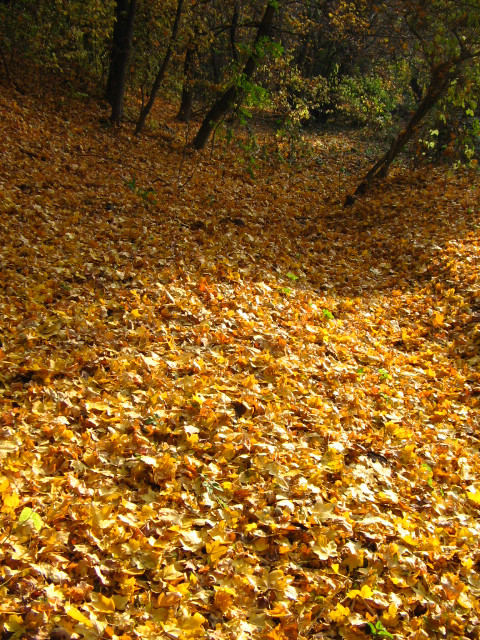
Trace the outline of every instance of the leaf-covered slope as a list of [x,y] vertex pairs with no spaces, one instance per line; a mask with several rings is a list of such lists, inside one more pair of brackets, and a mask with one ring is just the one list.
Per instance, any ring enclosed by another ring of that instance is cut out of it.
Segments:
[[101,131],[97,109],[83,107],[77,115],[50,99],[17,98],[6,89],[0,103],[1,284],[0,327],[2,597],[0,607],[4,637],[167,638],[302,638],[315,637],[478,638],[480,507],[478,405],[479,286],[478,191],[468,176],[415,173],[394,177],[382,191],[345,213],[339,207],[340,176],[356,161],[347,137],[319,137],[316,162],[292,168],[265,165],[252,180],[228,152],[218,151],[213,158],[182,153],[181,129],[164,130],[169,139],[132,139],[127,130]]

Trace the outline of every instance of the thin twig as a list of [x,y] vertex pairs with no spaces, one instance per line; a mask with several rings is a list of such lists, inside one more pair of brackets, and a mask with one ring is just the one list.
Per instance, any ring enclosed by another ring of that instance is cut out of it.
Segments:
[[188,118],[187,121],[187,127],[185,135],[185,142],[182,153],[182,158],[179,166],[177,182],[177,186],[181,185],[180,184],[180,181],[181,175],[185,161],[186,156],[186,152],[188,145],[189,134],[190,128],[190,118]]
[[182,158],[179,169],[178,178],[177,189],[180,190],[184,189],[192,179],[197,169],[198,163],[195,164],[193,169],[190,175],[183,184],[180,183],[181,171],[182,173],[184,163],[185,163],[187,149],[189,145],[188,146],[188,141],[190,128],[190,124],[191,118],[189,118],[187,122],[187,128],[186,133],[185,144],[183,149]]

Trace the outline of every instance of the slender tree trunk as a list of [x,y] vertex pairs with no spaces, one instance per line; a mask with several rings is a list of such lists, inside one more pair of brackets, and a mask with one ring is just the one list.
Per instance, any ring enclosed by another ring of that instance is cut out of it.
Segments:
[[219,56],[212,44],[211,49],[211,53],[210,60],[213,80],[216,85],[220,84],[222,76],[219,61]]
[[238,57],[236,39],[236,34],[238,26],[239,16],[239,7],[238,0],[233,0],[234,8],[231,22],[230,33],[230,41],[233,60],[236,62],[238,61]]
[[162,62],[155,78],[148,101],[141,110],[138,119],[135,130],[135,135],[141,134],[144,128],[146,120],[152,108],[169,64],[173,51],[179,28],[184,0],[178,0],[176,12],[169,43]]
[[420,124],[425,117],[437,103],[447,90],[455,75],[452,71],[453,62],[449,61],[438,66],[433,69],[430,84],[416,111],[414,112],[406,126],[397,136],[392,142],[388,150],[372,167],[357,187],[353,195],[348,195],[344,205],[351,205],[359,195],[366,193],[374,182],[387,176],[390,166],[399,153],[417,132]]
[[133,36],[134,23],[137,4],[137,0],[117,0],[115,8],[116,21],[114,26],[113,41],[109,71],[106,92],[106,97],[112,108],[111,117],[111,122],[115,124],[119,124],[123,116],[125,86]]
[[[206,115],[198,132],[193,142],[194,149],[200,150],[204,148],[215,126],[230,108],[235,101],[241,101],[244,96],[245,91],[238,84],[234,84],[227,89],[217,100]],[[242,74],[243,78],[248,81],[252,77],[258,62],[258,46],[261,40],[269,35],[271,31],[276,10],[275,5],[269,0],[257,31],[252,50],[245,63]]]
[[411,88],[414,95],[414,98],[416,105],[420,104],[420,103],[422,99],[422,90],[418,82],[418,80],[416,76],[412,76],[411,80],[410,81],[410,88]]
[[184,63],[184,77],[182,89],[181,104],[176,118],[181,122],[189,122],[192,113],[193,97],[193,89],[192,85],[193,79],[193,66],[195,54],[195,48],[190,41],[187,47]]

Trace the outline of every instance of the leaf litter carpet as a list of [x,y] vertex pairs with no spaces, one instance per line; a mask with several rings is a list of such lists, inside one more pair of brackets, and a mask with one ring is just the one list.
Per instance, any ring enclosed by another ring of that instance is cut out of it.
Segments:
[[463,173],[397,171],[380,190],[344,212],[339,204],[348,171],[366,167],[361,142],[330,134],[316,138],[315,157],[292,165],[263,162],[251,178],[233,151],[217,148],[211,156],[182,151],[183,128],[173,123],[137,141],[127,126],[116,132],[101,128],[98,107],[15,95],[5,88],[0,99],[0,261],[0,453],[1,535],[0,620],[3,638],[211,639],[387,638],[478,638],[480,604],[479,351],[480,339],[478,178]]

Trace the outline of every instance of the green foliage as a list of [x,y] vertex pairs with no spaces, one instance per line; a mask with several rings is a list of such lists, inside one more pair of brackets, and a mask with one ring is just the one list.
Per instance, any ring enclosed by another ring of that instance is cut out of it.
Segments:
[[332,82],[320,76],[312,78],[306,78],[295,64],[292,53],[277,57],[268,67],[264,67],[261,72],[271,89],[270,96],[270,107],[279,117],[283,125],[288,123],[295,125],[309,120],[312,110],[322,107],[330,98]]
[[301,163],[310,161],[315,156],[315,149],[308,137],[304,135],[301,123],[287,119],[285,122],[277,122],[278,128],[276,134],[277,144],[275,154],[279,162],[297,166]]
[[155,197],[156,193],[155,189],[151,188],[144,188],[140,187],[137,183],[136,176],[133,176],[131,180],[125,182],[125,186],[127,186],[134,194],[138,196],[142,199],[147,202],[151,202],[152,204],[156,204],[156,200]]
[[43,527],[43,522],[40,516],[37,512],[33,511],[31,507],[25,507],[20,514],[18,521],[19,525],[23,524],[27,522],[31,522],[31,523],[38,533]]
[[393,113],[398,102],[398,92],[391,79],[385,79],[378,75],[363,75],[345,77],[340,81],[338,89],[339,101],[339,110],[350,119],[361,125],[374,125],[386,126],[392,122]]
[[74,77],[82,73],[100,78],[105,74],[108,64],[109,39],[113,28],[113,0],[93,0],[79,1],[55,0],[55,2],[44,0],[33,2],[26,0],[18,0],[7,5],[0,4],[0,20],[3,44],[12,60],[24,56],[67,77]]
[[371,635],[377,638],[389,638],[393,639],[395,637],[391,633],[386,630],[381,621],[378,621],[374,624],[368,621],[368,628]]
[[244,97],[243,104],[252,107],[262,107],[268,104],[269,93],[265,88],[249,80],[242,74],[238,79],[237,83],[244,93]]
[[440,161],[450,163],[456,166],[464,165],[473,168],[477,166],[480,155],[480,114],[474,97],[477,89],[463,98],[457,87],[453,86],[437,110],[431,117],[419,141],[417,152],[423,159],[432,162]]
[[[240,139],[238,143],[242,153],[241,159],[245,166],[248,174],[253,178],[259,165],[259,153],[260,149],[256,137],[250,129],[246,138],[247,139]],[[239,114],[240,112],[240,120],[242,124],[246,124],[247,120],[245,119],[252,117],[250,112],[240,107]],[[227,137],[230,142],[233,138],[233,132],[231,126],[227,130]]]
[[275,41],[268,37],[263,37],[256,43],[254,47],[249,43],[239,43],[237,48],[242,54],[245,57],[249,56],[253,54],[259,61],[268,56],[273,59],[277,59],[282,56],[284,52],[284,48],[280,43]]

